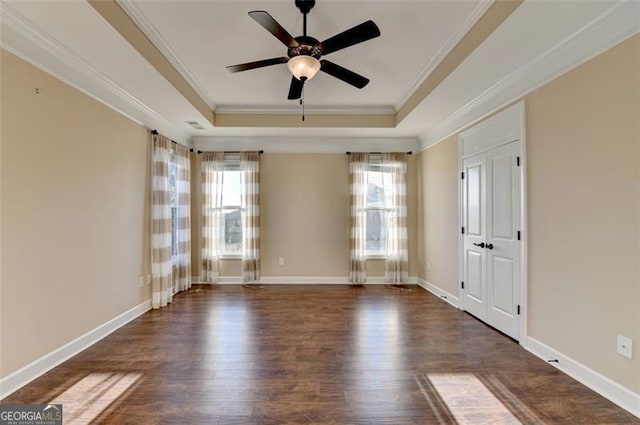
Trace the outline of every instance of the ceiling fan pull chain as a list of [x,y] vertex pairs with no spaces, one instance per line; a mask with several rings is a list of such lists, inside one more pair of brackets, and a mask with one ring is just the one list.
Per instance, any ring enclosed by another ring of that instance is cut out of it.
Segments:
[[302,105],[302,120],[304,123],[305,119],[305,113],[304,96],[304,86],[303,84],[302,91],[300,101],[301,107]]

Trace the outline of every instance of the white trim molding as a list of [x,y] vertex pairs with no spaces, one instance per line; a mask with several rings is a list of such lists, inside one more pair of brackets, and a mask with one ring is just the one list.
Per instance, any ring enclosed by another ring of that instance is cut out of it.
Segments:
[[248,150],[255,150],[264,149],[266,153],[338,153],[343,154],[347,151],[365,151],[398,152],[416,151],[419,147],[418,141],[413,138],[362,138],[354,137],[350,138],[340,137],[242,137],[194,136],[192,139],[194,148],[203,151]]
[[[258,281],[246,282],[249,284],[294,284],[317,285],[331,284],[340,285],[351,285],[348,276],[263,276]],[[219,279],[219,284],[243,284],[241,276],[224,276]],[[383,276],[372,276],[367,278],[366,285],[374,285],[385,284]],[[193,284],[211,284],[208,282],[200,282],[200,277],[193,277]],[[408,284],[418,284],[418,278],[414,276],[409,278]]]
[[421,71],[400,99],[394,104],[394,110],[398,111],[444,59],[457,45],[460,41],[471,29],[485,13],[493,3],[493,1],[479,1],[471,12],[454,31],[438,51]]
[[157,130],[168,137],[190,147],[190,135],[174,126],[169,120],[159,114],[64,45],[12,8],[5,2],[0,2],[0,27],[2,34],[0,46],[34,66],[137,123]]
[[215,109],[215,103],[204,87],[181,60],[166,40],[162,37],[157,29],[135,3],[129,1],[115,0],[118,4],[135,23],[163,55],[207,104],[210,109]]
[[545,52],[514,71],[437,124],[429,128],[419,136],[420,150],[424,150],[442,141],[452,135],[487,117],[507,105],[523,97],[538,88],[604,52],[632,36],[640,32],[640,22],[638,18],[640,11],[640,1],[618,1],[602,14]]
[[1,379],[0,380],[0,400],[4,398],[58,365],[94,344],[151,309],[151,300],[147,300],[92,330],[47,354],[20,369]]
[[430,282],[429,282],[419,277],[417,279],[417,284],[424,289],[430,292],[436,296],[442,299],[454,307],[459,309],[459,298],[456,296],[444,290]]
[[524,348],[536,356],[546,361],[558,359],[557,363],[553,362],[549,363],[553,366],[634,415],[640,418],[640,395],[617,383],[564,354],[536,339],[528,336],[525,341]]

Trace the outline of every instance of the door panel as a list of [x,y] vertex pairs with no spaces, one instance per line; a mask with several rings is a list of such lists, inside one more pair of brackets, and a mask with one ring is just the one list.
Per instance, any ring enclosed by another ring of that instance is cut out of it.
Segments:
[[483,282],[481,278],[483,275],[483,255],[480,253],[471,250],[467,252],[468,276],[468,296],[473,298],[478,302],[483,302],[484,298]]
[[481,178],[482,164],[474,164],[466,169],[467,181],[467,200],[468,204],[467,211],[467,234],[474,236],[483,236],[482,222],[483,218],[481,207],[482,201],[481,186],[482,180]]
[[514,303],[513,284],[512,286],[514,271],[513,260],[509,258],[505,258],[493,255],[492,271],[491,281],[493,285],[493,307],[497,312],[501,312],[512,317],[515,313],[513,309]]
[[493,201],[492,228],[492,238],[500,238],[513,239],[514,225],[513,207],[514,202],[512,186],[513,182],[514,165],[512,156],[509,154],[491,158],[491,175],[490,179],[492,186]]

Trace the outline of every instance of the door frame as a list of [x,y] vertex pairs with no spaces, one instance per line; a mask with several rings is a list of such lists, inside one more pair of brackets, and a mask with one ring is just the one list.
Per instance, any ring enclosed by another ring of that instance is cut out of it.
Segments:
[[[477,154],[515,141],[519,142],[520,168],[520,204],[521,208],[520,221],[521,236],[520,253],[520,279],[521,285],[519,299],[520,310],[519,321],[519,344],[524,345],[526,336],[528,311],[527,304],[528,283],[527,248],[528,243],[527,216],[527,184],[526,131],[525,122],[526,118],[525,101],[519,101],[487,119],[477,121],[471,126],[458,134],[458,289],[459,309],[464,310],[464,291],[461,284],[464,274],[464,242],[462,233],[463,219],[463,191],[461,174],[463,170],[463,160]],[[488,135],[492,141],[487,143]],[[484,140],[480,141],[481,136],[485,136]]]

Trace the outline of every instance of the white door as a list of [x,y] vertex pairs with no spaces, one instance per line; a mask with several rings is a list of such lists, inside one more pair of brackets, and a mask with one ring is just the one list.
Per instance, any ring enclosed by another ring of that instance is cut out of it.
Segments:
[[519,338],[520,323],[518,315],[518,305],[520,294],[520,260],[521,252],[518,231],[520,220],[520,174],[517,169],[519,146],[516,141],[473,156],[463,161],[462,198],[462,221],[464,228],[463,243],[463,255],[464,309],[480,319],[515,339]]
[[485,248],[486,252],[487,288],[487,322],[499,330],[516,339],[519,337],[519,321],[517,308],[520,298],[520,245],[517,234],[520,221],[520,174],[517,168],[518,147],[516,141],[490,150],[486,152],[487,192],[487,236]]
[[486,177],[486,159],[484,153],[464,160],[463,165],[463,226],[464,243],[463,254],[464,274],[463,278],[464,286],[464,308],[476,317],[486,321],[487,316],[486,299],[486,252],[485,248],[486,230],[486,187],[485,183]]

